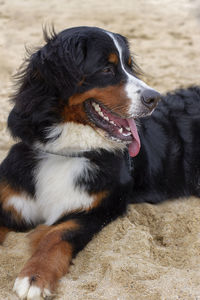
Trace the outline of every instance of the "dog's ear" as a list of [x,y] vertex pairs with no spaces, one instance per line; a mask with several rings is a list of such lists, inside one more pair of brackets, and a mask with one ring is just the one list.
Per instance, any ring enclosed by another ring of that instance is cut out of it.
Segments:
[[26,60],[25,66],[17,75],[18,90],[12,98],[14,103],[14,107],[10,113],[8,120],[8,127],[14,138],[19,138],[25,142],[31,143],[35,141],[45,142],[46,130],[53,125],[61,121],[59,114],[59,104],[61,100],[67,103],[68,98],[75,92],[78,85],[83,76],[81,66],[85,58],[85,39],[78,37],[75,38],[64,31],[57,35],[54,33],[50,36],[44,33],[46,45],[35,52]]
[[[26,142],[31,143],[35,141],[35,140],[44,141],[46,128],[50,126],[57,121],[56,108],[58,104],[59,92],[59,84],[57,84],[59,74],[55,73],[60,71],[56,69],[56,57],[55,52],[58,50],[55,44],[53,46],[50,41],[43,47],[28,57],[16,76],[17,87],[18,87],[16,92],[11,99],[14,103],[14,107],[10,113],[8,119],[8,127],[13,137],[18,138]],[[55,59],[53,61],[53,55]]]

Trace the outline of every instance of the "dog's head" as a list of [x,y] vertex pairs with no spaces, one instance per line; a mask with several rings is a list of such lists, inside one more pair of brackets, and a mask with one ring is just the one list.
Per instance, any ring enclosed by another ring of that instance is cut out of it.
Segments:
[[137,67],[130,54],[127,40],[123,36],[92,27],[78,27],[65,30],[58,34],[54,34],[50,37],[46,37],[46,45],[31,55],[25,68],[21,73],[19,89],[13,98],[15,105],[9,116],[8,126],[13,136],[18,138],[27,143],[32,144],[44,150],[59,153],[67,153],[102,148],[110,150],[122,149],[129,145],[129,153],[134,157],[140,150],[140,141],[134,119],[150,114],[155,107],[160,97],[158,93],[138,78]]

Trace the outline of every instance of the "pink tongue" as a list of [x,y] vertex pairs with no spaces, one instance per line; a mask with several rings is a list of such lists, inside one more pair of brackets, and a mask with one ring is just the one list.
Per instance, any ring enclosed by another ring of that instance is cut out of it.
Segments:
[[136,156],[139,153],[141,144],[140,145],[140,140],[137,129],[136,124],[134,120],[135,119],[126,119],[128,123],[131,130],[132,134],[134,138],[134,139],[129,146],[129,155],[132,157]]

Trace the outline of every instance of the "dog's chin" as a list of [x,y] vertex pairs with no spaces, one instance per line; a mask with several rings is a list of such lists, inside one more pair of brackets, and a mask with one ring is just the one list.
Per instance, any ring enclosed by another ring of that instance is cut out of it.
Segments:
[[130,156],[135,156],[139,153],[140,147],[140,141],[135,122],[133,118],[123,118],[119,116],[115,113],[110,110],[99,102],[93,99],[89,99],[85,101],[85,110],[90,121],[95,130],[102,136],[107,139],[115,143],[120,143],[122,147],[128,146]]

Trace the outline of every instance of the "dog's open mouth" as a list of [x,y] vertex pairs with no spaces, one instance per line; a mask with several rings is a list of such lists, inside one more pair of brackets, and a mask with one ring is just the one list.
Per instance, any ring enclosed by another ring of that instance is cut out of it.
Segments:
[[85,103],[85,109],[88,116],[93,123],[98,127],[102,129],[108,133],[109,137],[113,140],[121,143],[125,143],[128,145],[129,151],[130,156],[134,157],[139,153],[140,147],[140,141],[139,136],[137,130],[136,124],[133,118],[129,118],[125,119],[121,118],[103,106],[93,99],[88,99]]

